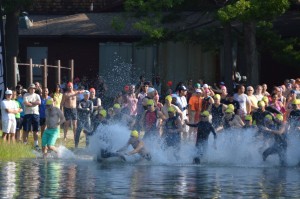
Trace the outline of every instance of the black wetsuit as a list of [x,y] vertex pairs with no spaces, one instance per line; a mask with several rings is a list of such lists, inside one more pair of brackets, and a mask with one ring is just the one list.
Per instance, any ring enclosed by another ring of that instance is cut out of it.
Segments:
[[290,113],[288,120],[290,125],[290,129],[291,131],[295,131],[295,130],[299,132],[300,130],[299,131],[297,127],[300,127],[300,110],[292,110]]
[[[286,132],[284,132],[284,133],[280,135],[278,134],[274,134],[274,137],[275,141],[273,145],[265,150],[263,153],[263,160],[265,161],[268,156],[272,154],[278,154],[281,166],[286,166],[286,155],[287,143],[287,139]],[[277,130],[281,128],[281,124],[277,125],[274,125],[274,128],[271,130]]]
[[237,114],[237,110],[240,109],[240,106],[239,102],[235,100],[231,101],[226,100],[224,103],[226,105],[232,104],[234,107],[234,113]]
[[222,123],[222,119],[224,115],[223,112],[222,107],[223,109],[223,104],[221,104],[217,107],[214,105],[213,104],[211,109],[212,119],[212,123],[215,129],[216,128],[218,127],[221,126]]
[[187,124],[188,126],[193,127],[197,127],[198,129],[197,131],[196,146],[200,151],[200,153],[204,154],[205,153],[207,148],[209,135],[212,132],[214,134],[214,138],[216,138],[216,134],[215,130],[212,125],[212,124],[207,121],[200,121],[199,123],[195,124]]
[[[178,117],[174,116],[176,117],[168,118],[165,124],[164,133],[165,141],[166,145],[170,147],[174,147],[179,148],[180,144],[180,132],[176,123],[176,120],[178,120]],[[178,130],[175,132],[170,132],[170,130]]]

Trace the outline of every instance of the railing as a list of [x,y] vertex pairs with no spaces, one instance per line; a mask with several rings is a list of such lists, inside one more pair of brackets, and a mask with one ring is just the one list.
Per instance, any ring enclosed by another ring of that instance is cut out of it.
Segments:
[[28,62],[29,63],[18,63],[17,61],[17,57],[14,57],[14,81],[15,87],[17,84],[17,70],[19,66],[24,66],[29,68],[27,68],[28,74],[28,78],[26,78],[26,84],[29,85],[32,83],[33,83],[33,69],[34,67],[43,68],[43,80],[42,85],[45,87],[47,87],[48,72],[48,68],[57,68],[56,74],[55,76],[57,80],[56,84],[57,83],[61,84],[61,69],[64,69],[69,70],[69,80],[67,80],[72,82],[74,78],[74,61],[73,59],[69,61],[69,67],[67,67],[61,66],[61,64],[60,60],[57,60],[56,65],[48,65],[47,63],[47,59],[43,59],[43,64],[33,64],[31,57]]

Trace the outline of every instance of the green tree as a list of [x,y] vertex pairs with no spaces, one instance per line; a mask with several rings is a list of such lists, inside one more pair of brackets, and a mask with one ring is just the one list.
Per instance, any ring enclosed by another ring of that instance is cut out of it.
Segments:
[[[231,75],[233,62],[232,53],[232,37],[239,34],[238,39],[244,46],[244,51],[245,63],[244,67],[249,80],[254,84],[258,83],[258,54],[256,36],[257,38],[257,24],[261,22],[271,22],[277,17],[286,12],[290,4],[289,0],[215,0],[205,1],[191,0],[187,1],[181,0],[126,0],[125,7],[130,15],[135,17],[137,21],[133,25],[136,29],[146,34],[144,41],[149,42],[162,42],[168,40],[178,41],[178,40],[195,43],[200,43],[208,46],[212,49],[218,49],[222,44],[224,51],[224,66],[226,75],[225,80],[228,84],[231,80]],[[242,32],[240,33],[239,27],[242,27]]]
[[258,78],[259,69],[257,45],[256,36],[257,23],[263,21],[273,21],[277,17],[281,15],[286,12],[289,7],[290,3],[288,0],[263,0],[265,1],[257,0],[238,0],[233,3],[225,6],[218,11],[218,16],[220,20],[226,24],[235,21],[239,21],[243,23],[244,42],[245,56],[245,66],[247,73],[248,79],[250,79],[252,84],[259,84],[259,76]]
[[18,56],[19,46],[19,19],[20,13],[23,8],[25,8],[30,5],[34,1],[32,0],[1,0],[1,4],[4,9],[4,15],[6,16],[5,29],[5,44],[6,54],[5,58],[6,62],[6,82],[8,87],[10,87],[14,86],[13,77],[14,73],[13,68],[13,57],[17,57]]

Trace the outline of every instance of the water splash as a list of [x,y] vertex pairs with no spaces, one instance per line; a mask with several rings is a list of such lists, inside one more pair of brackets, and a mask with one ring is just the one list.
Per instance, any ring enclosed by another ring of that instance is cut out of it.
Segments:
[[[219,133],[216,141],[217,149],[213,148],[213,137],[211,134],[208,141],[207,155],[201,158],[202,163],[211,165],[230,166],[253,167],[262,167],[279,166],[279,160],[278,155],[270,155],[264,163],[262,159],[262,152],[267,148],[273,144],[273,139],[267,142],[255,136],[255,130],[232,130],[225,132]],[[165,147],[161,138],[158,137],[151,140],[145,140],[145,146],[152,156],[151,164],[192,164],[193,158],[197,155],[197,151],[194,141],[181,141],[180,150]],[[114,125],[100,126],[90,140],[89,150],[95,155],[99,152],[101,148],[108,148],[113,152],[125,145],[130,135],[130,131],[124,124],[112,124]],[[287,161],[288,165],[296,165],[300,159],[300,156],[297,149],[299,145],[300,139],[295,137],[295,134],[290,134],[287,153]],[[126,156],[126,159],[130,162],[135,162],[141,159],[138,154],[131,156]],[[127,151],[133,150],[129,146]]]

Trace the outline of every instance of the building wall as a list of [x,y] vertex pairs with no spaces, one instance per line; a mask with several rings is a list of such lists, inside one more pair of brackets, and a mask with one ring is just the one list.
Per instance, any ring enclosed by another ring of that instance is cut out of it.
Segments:
[[176,43],[168,42],[159,46],[158,61],[159,72],[163,80],[164,80],[163,85],[166,85],[166,82],[170,80],[175,83],[181,81],[185,82],[189,79],[193,79],[195,81],[202,79],[206,82],[211,84],[215,82],[219,78],[218,55],[210,52],[203,52],[200,45],[190,45],[182,43]]
[[[182,43],[176,43],[169,42],[158,46],[157,51],[153,48],[148,47],[143,50],[137,47],[129,48],[134,56],[132,59],[134,64],[132,69],[132,73],[136,77],[136,81],[138,81],[138,76],[144,73],[149,81],[153,75],[160,75],[164,86],[168,80],[172,80],[174,84],[180,81],[185,81],[188,79],[198,80],[199,79],[203,79],[207,82],[211,83],[215,82],[218,77],[219,72],[217,68],[218,64],[217,55],[206,52],[202,52],[201,46],[186,45]],[[53,38],[20,38],[20,51],[19,62],[23,63],[27,61],[27,47],[37,46],[42,47],[48,47],[48,64],[52,65],[56,65],[56,60],[61,60],[61,66],[68,66],[70,59],[74,59],[74,76],[81,78],[86,75],[89,80],[96,77],[101,72],[101,68],[106,67],[100,65],[101,61],[101,54],[113,57],[113,51],[111,51],[111,55],[100,52],[100,43],[105,43],[106,39]],[[49,69],[48,80],[48,87],[51,88],[55,85],[55,69]],[[26,79],[26,71],[24,67],[20,67],[21,81],[24,85],[24,79]],[[67,75],[67,71],[63,70],[62,77]],[[132,40],[122,41],[129,43],[134,41]],[[115,43],[119,43],[121,42],[115,39]],[[130,81],[134,84],[134,79]],[[107,57],[103,57],[102,59],[107,59]]]
[[122,6],[122,0],[34,0],[34,2],[30,8],[28,12],[38,14],[53,13],[57,14],[60,13],[71,13],[90,12],[115,11],[119,10]]

